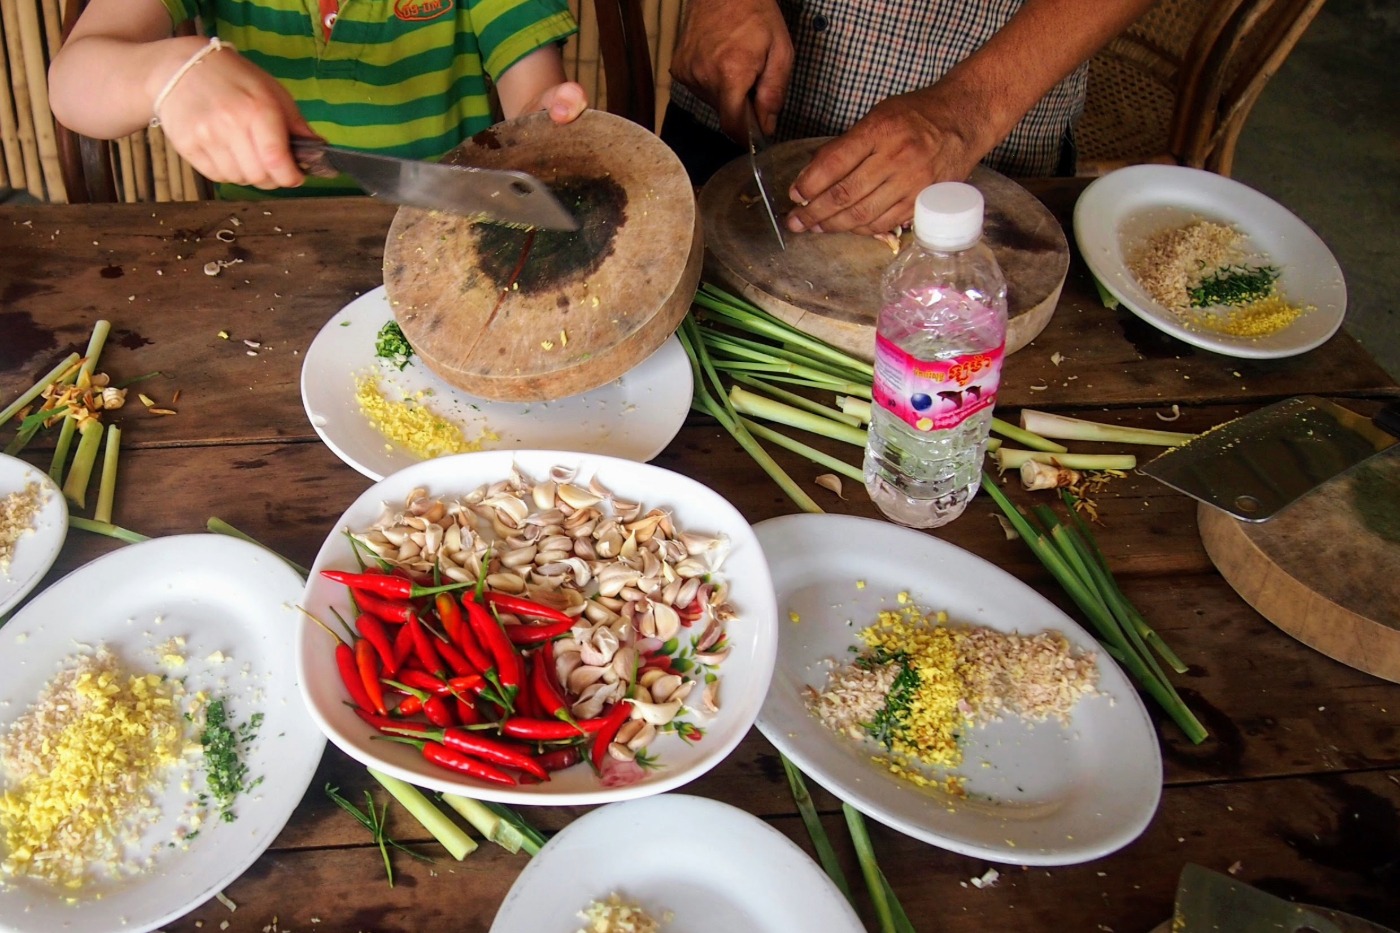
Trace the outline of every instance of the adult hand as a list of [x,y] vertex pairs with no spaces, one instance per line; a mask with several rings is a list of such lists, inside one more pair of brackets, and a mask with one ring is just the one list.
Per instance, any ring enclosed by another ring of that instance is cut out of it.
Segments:
[[976,132],[980,125],[966,105],[935,86],[884,99],[843,135],[822,146],[796,178],[788,194],[797,206],[786,218],[791,231],[883,233],[912,221],[917,194],[930,183],[951,180],[963,181],[996,141],[983,139]]
[[287,91],[266,73],[228,47],[208,54],[175,83],[160,108],[161,127],[169,141],[192,166],[209,180],[264,188],[296,187],[304,178],[289,149],[291,135],[313,137],[317,135],[304,120]]
[[776,127],[777,115],[784,102],[794,60],[793,44],[775,0],[696,0],[685,5],[684,17],[670,67],[671,75],[716,110],[724,133],[741,142],[747,139],[745,111],[747,97],[753,90],[755,109],[764,132],[771,135]]

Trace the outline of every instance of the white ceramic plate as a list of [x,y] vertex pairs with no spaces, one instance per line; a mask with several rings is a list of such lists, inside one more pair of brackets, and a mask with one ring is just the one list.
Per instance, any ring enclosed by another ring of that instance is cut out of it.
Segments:
[[399,510],[411,491],[422,486],[431,496],[447,498],[464,495],[482,485],[509,478],[514,468],[534,479],[547,479],[555,466],[576,468],[579,485],[595,479],[619,498],[666,510],[679,530],[726,536],[732,549],[717,571],[730,585],[729,600],[740,617],[726,626],[732,651],[719,667],[721,709],[711,720],[697,714],[686,718],[706,729],[703,740],[690,744],[673,735],[663,735],[648,747],[660,764],[636,784],[605,789],[586,764],[555,773],[547,783],[509,787],[483,783],[425,762],[416,748],[372,739],[372,731],[352,712],[337,672],[329,637],[315,623],[303,619],[297,641],[297,663],[306,704],[329,739],[354,759],[416,785],[490,800],[539,805],[597,804],[660,793],[681,786],[717,765],[745,736],[762,705],[774,664],[778,628],[771,580],[763,554],[747,520],[721,496],[696,481],[661,468],[622,459],[555,451],[498,451],[456,455],[418,463],[367,489],[338,519],[317,556],[302,604],[317,618],[332,620],[331,606],[344,615],[350,610],[345,588],[320,576],[320,569],[354,569],[357,565],[344,531],[367,529],[380,515],[386,503]]
[[625,375],[597,389],[561,400],[525,404],[498,402],[472,396],[441,380],[416,358],[400,372],[375,357],[375,336],[393,316],[382,285],[349,303],[324,326],[307,351],[302,370],[301,389],[304,406],[313,427],[326,445],[346,463],[375,481],[421,460],[418,455],[390,442],[363,416],[355,399],[357,375],[376,372],[383,391],[392,398],[394,388],[406,398],[427,391],[424,403],[450,422],[460,425],[469,441],[477,441],[488,428],[497,439],[480,441],[484,450],[549,449],[594,453],[642,462],[651,460],[669,444],[684,422],[692,397],[692,370],[678,338],[673,335],[657,351]]
[[[728,804],[693,796],[670,794],[603,807],[579,818],[555,836],[528,864],[505,898],[489,933],[572,933],[585,925],[577,914],[594,900],[605,901],[614,892],[660,921],[669,911],[672,920],[661,925],[662,933],[710,930],[755,933],[865,933],[851,907],[823,872],[795,843],[760,819]],[[638,854],[659,831],[684,834],[674,858],[646,858]]]
[[[1262,359],[1286,357],[1312,350],[1326,341],[1340,328],[1346,309],[1346,291],[1341,269],[1323,241],[1298,217],[1268,197],[1236,181],[1205,171],[1178,166],[1142,165],[1119,169],[1092,182],[1076,202],[1073,224],[1079,250],[1098,281],[1130,311],[1153,326],[1192,345],[1233,357]],[[1292,304],[1313,308],[1277,333],[1255,338],[1234,336],[1186,327],[1181,318],[1151,298],[1128,268],[1128,258],[1154,234],[1195,220],[1205,220],[1234,226],[1246,237],[1251,251],[1265,255],[1280,271],[1279,290]]]
[[22,460],[0,453],[0,501],[15,492],[22,492],[33,482],[41,486],[42,507],[35,517],[31,531],[22,534],[16,542],[8,568],[0,571],[0,619],[28,594],[53,564],[66,537],[68,513],[66,503],[60,489],[45,473]]
[[[779,659],[757,725],[766,737],[807,774],[861,811],[895,829],[942,848],[1003,863],[1029,865],[1070,865],[1105,855],[1132,841],[1150,822],[1160,798],[1162,767],[1157,737],[1142,702],[1119,668],[1084,630],[1035,591],[988,562],[941,540],[890,523],[848,516],[796,515],[767,520],[755,527],[773,575],[780,616]],[[857,634],[883,609],[897,608],[901,591],[927,611],[945,610],[954,622],[1028,634],[1047,629],[1060,630],[1075,647],[1098,652],[1100,696],[1080,700],[1067,727],[1052,720],[1034,725],[1015,717],[970,731],[964,738],[964,761],[958,772],[966,778],[968,798],[960,799],[901,780],[870,760],[882,747],[835,735],[810,714],[804,702],[803,687],[824,688],[831,662],[850,658],[849,648],[864,646]]]
[[[237,797],[232,823],[210,818],[185,848],[168,846],[190,796],[174,781],[157,804],[165,815],[143,835],[139,851],[156,851],[154,868],[133,878],[89,884],[76,905],[65,904],[62,893],[43,883],[21,880],[0,888],[0,930],[40,933],[118,929],[132,933],[151,930],[194,909],[244,872],[272,842],[304,795],[320,759],[325,742],[298,699],[292,641],[302,579],[266,549],[219,535],[184,535],[157,539],[120,549],[90,563],[46,588],[0,630],[0,730],[19,718],[72,656],[105,646],[132,668],[184,677],[188,691],[203,689],[226,701],[231,724],[242,724],[261,711],[265,719],[243,755],[251,778],[266,778],[258,787]],[[183,667],[162,668],[160,646],[178,635],[185,638]],[[203,777],[195,775],[195,790],[203,788]]]

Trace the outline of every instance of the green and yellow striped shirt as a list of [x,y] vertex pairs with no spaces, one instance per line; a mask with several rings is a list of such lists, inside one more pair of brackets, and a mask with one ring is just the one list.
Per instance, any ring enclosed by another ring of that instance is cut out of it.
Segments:
[[[489,85],[520,59],[546,45],[564,40],[578,28],[566,0],[343,0],[328,42],[321,26],[318,0],[162,0],[177,25],[198,16],[206,32],[234,45],[239,53],[286,86],[310,126],[330,143],[359,150],[419,159],[438,158],[492,123]],[[347,179],[308,178],[304,187],[279,192],[289,194],[345,194],[359,191]],[[219,192],[226,197],[266,197],[268,192],[222,184]]]

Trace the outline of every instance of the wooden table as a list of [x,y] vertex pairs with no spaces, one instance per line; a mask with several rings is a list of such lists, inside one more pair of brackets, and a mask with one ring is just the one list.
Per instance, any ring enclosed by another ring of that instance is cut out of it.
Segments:
[[[1198,862],[1279,894],[1400,925],[1400,687],[1344,667],[1290,639],[1249,608],[1216,573],[1196,536],[1195,503],[1144,477],[1131,476],[1102,497],[1100,539],[1126,591],[1191,668],[1177,683],[1213,735],[1198,748],[1158,717],[1166,784],[1158,813],[1142,837],[1114,855],[1077,867],[1027,870],[1005,865],[994,888],[972,886],[990,865],[926,845],[871,824],[882,866],[920,931],[1147,931],[1169,916],[1178,872],[1186,861]],[[309,563],[335,518],[369,483],[320,444],[303,411],[298,388],[302,356],[323,322],[352,298],[381,283],[380,260],[392,209],[370,201],[306,199],[288,203],[6,207],[0,210],[0,400],[11,399],[71,349],[82,351],[94,320],[108,318],[115,328],[101,367],[119,379],[160,371],[140,387],[164,405],[179,390],[178,417],[152,417],[138,405],[126,408],[117,522],[151,536],[200,531],[209,516],[219,516],[301,563]],[[1373,403],[1400,391],[1355,342],[1342,334],[1312,353],[1282,361],[1241,361],[1193,349],[1097,302],[1085,267],[1076,259],[1051,325],[1005,367],[1003,406],[1032,406],[1158,428],[1174,402],[1184,409],[1173,430],[1198,430],[1282,396],[1313,393]],[[412,821],[396,817],[390,831],[438,856],[431,866],[399,857],[392,890],[364,830],[327,800],[321,787],[331,781],[353,798],[371,784],[362,768],[330,746],[310,789],[272,848],[226,890],[237,912],[211,900],[166,930],[485,930],[526,859],[488,845],[456,864]],[[710,483],[754,522],[795,509],[716,424],[694,416],[655,463]],[[724,763],[684,790],[738,804],[808,848],[774,749],[755,730]],[[1024,544],[1004,539],[988,499],[979,496],[962,518],[936,534],[999,564],[1064,603]],[[74,531],[46,583],[119,545],[112,540]],[[816,788],[817,801],[853,880],[859,878],[836,799]],[[1033,187],[1067,224],[1080,182],[1046,182]],[[583,812],[583,808],[540,808],[527,815],[544,830],[558,830]],[[859,493],[844,501],[810,487],[830,511],[876,515]],[[818,470],[779,454],[793,474],[808,483]],[[229,262],[216,277],[204,273],[210,262]]]

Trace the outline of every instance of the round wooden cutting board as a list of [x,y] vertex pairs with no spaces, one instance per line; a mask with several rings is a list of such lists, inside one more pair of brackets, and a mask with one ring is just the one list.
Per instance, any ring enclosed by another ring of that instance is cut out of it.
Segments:
[[599,387],[631,370],[670,337],[689,308],[701,272],[703,245],[693,190],[679,160],[656,136],[629,120],[591,109],[570,125],[555,125],[541,112],[485,130],[444,159],[457,164],[524,171],[544,181],[581,222],[579,232],[523,230],[446,213],[403,207],[397,212],[386,240],[384,266],[386,292],[398,324],[424,364],[451,385],[488,400],[522,402],[560,399]]
[[1264,523],[1246,523],[1203,503],[1198,509],[1198,525],[1207,552],[1223,576],[1250,605],[1285,632],[1335,660],[1393,682],[1400,682],[1400,495],[1400,448],[1398,444],[1322,485]]
[[[872,237],[853,234],[785,234],[787,250],[780,249],[758,194],[746,154],[721,168],[701,190],[699,202],[707,243],[706,276],[802,330],[867,360],[873,359],[875,318],[880,305],[879,282],[895,255],[890,246]],[[1004,176],[979,166],[968,180],[983,193],[986,204],[985,234],[1008,280],[1009,325],[1006,352],[1014,352],[1030,342],[1050,321],[1068,270],[1069,250],[1065,233],[1050,211],[1024,188]],[[794,179],[828,137],[776,143],[757,157],[780,218],[794,206],[786,195]]]

